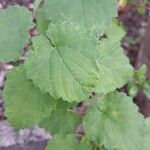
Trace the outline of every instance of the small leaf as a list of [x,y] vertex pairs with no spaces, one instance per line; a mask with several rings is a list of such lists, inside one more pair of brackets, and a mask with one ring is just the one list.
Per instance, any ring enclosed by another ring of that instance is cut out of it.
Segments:
[[138,84],[142,84],[141,85],[145,83],[146,77],[146,72],[147,70],[146,65],[143,65],[140,69],[136,69],[134,72],[134,77],[133,75],[134,80],[138,81],[140,83]]
[[18,59],[23,53],[23,48],[26,44],[29,37],[28,34],[28,29],[32,27],[32,14],[25,8],[17,6],[12,6],[4,10],[0,11],[0,36],[1,34],[0,41],[0,61],[9,61]]
[[139,89],[139,86],[136,84],[131,82],[129,83],[128,84],[128,93],[131,97],[135,97]]
[[39,90],[38,88],[33,86],[32,81],[27,79],[25,71],[24,66],[19,66],[8,73],[7,78],[7,80],[5,84],[4,95],[5,109],[5,114],[8,118],[8,119],[12,124],[17,129],[30,127],[35,124],[37,124],[44,118],[50,115],[51,111],[51,109],[55,109],[57,104],[57,101],[53,99],[47,94],[43,95]]
[[122,93],[118,93],[114,92],[115,93],[110,93],[101,97],[100,97],[96,100],[92,101],[92,104],[87,113],[84,119],[85,133],[92,141],[96,142],[99,146],[103,145],[108,149],[132,150],[141,150],[142,132],[142,130],[144,122],[143,117],[138,113],[138,109],[136,105],[133,103],[131,98]]
[[145,95],[146,95],[149,100],[150,100],[150,80],[149,80],[145,81],[145,83],[143,85],[143,91]]
[[92,150],[92,149],[91,145],[85,143],[81,143],[78,141],[77,140],[73,134],[67,135],[60,135],[58,134],[53,137],[55,138],[51,140],[48,145],[46,149],[47,150]]

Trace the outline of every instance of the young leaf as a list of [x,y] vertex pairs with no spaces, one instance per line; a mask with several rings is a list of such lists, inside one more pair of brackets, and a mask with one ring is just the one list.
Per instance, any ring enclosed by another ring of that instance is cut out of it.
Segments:
[[45,118],[41,121],[40,126],[44,128],[52,134],[67,134],[74,133],[76,129],[81,122],[81,117],[77,115],[72,113],[69,109],[69,105],[70,106],[68,103],[61,100],[60,100],[57,106],[57,109],[53,110],[52,111],[49,117]]
[[22,53],[23,55],[23,48],[25,45],[29,37],[28,36],[28,29],[32,27],[32,14],[25,8],[17,6],[12,6],[4,10],[0,11],[0,51],[0,61],[8,61],[15,60],[20,57]]
[[91,145],[85,143],[81,143],[78,141],[77,140],[75,137],[76,136],[72,134],[66,135],[65,135],[58,134],[53,137],[55,138],[51,140],[48,145],[46,150],[92,150],[92,149]]
[[[25,65],[27,69],[27,75],[29,79],[33,79],[34,84],[40,88],[44,93],[49,92],[51,96],[57,99],[61,98],[70,102],[77,101],[86,100],[89,94],[92,90],[95,84],[95,79],[97,78],[95,65],[92,59],[87,57],[87,54],[92,53],[92,51],[94,46],[96,50],[96,42],[86,36],[85,32],[78,27],[72,23],[65,22],[67,23],[62,22],[55,25],[50,25],[47,33],[48,39],[42,35],[34,38],[33,40],[33,50],[29,51]],[[94,45],[93,47],[91,46],[85,48],[85,43],[90,43],[86,45]],[[83,50],[87,52],[86,56],[82,52]]]
[[129,96],[134,97],[135,97],[139,89],[139,86],[136,84],[132,82],[128,83],[128,92]]
[[14,127],[18,129],[27,127],[31,127],[32,125],[37,124],[44,118],[50,115],[51,111],[51,109],[55,109],[57,104],[57,101],[53,99],[47,94],[43,95],[39,90],[38,88],[33,86],[32,81],[27,79],[25,71],[24,66],[20,66],[9,72],[7,76],[7,80],[5,84],[4,95],[5,109],[5,114]]
[[146,75],[147,69],[146,65],[144,65],[140,68],[135,70],[134,71],[133,79],[141,85],[143,85],[145,83],[146,79]]
[[143,117],[138,113],[138,109],[136,105],[133,103],[131,98],[126,96],[125,94],[121,93],[112,92],[97,99],[92,101],[91,107],[89,109],[84,119],[85,133],[92,141],[96,142],[99,146],[103,145],[108,149],[133,150],[141,150],[142,129],[144,124]]
[[143,91],[145,95],[146,95],[149,100],[150,98],[150,80],[146,80],[144,84],[143,85]]
[[56,21],[67,19],[72,21],[76,21],[78,22],[85,27],[89,28],[93,30],[99,30],[103,32],[111,22],[111,20],[112,18],[117,16],[117,1],[113,0],[46,0],[45,3],[45,11],[46,9],[48,19],[51,19],[52,22],[58,22]]

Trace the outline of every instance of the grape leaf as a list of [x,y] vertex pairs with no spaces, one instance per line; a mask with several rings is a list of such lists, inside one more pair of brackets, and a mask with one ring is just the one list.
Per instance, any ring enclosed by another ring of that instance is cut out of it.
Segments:
[[117,16],[117,1],[113,0],[46,0],[45,3],[45,11],[46,9],[48,19],[51,19],[52,22],[56,22],[60,20],[66,20],[76,21],[78,22],[85,27],[89,28],[93,30],[97,30],[99,29],[103,32],[111,22],[111,20],[112,18]]
[[[61,98],[70,102],[75,101],[79,101],[87,99],[90,92],[93,89],[95,80],[97,77],[93,61],[91,58],[89,58],[80,52],[85,48],[85,43],[94,44],[95,48],[95,42],[91,39],[86,36],[84,30],[80,30],[80,28],[72,23],[68,22],[64,23],[58,23],[55,25],[50,25],[47,35],[49,38],[42,36],[35,37],[32,41],[33,41],[33,50],[29,51],[25,65],[27,69],[27,75],[29,79],[33,79],[34,84],[40,88],[44,93],[49,92],[51,96],[57,99]],[[90,47],[86,47],[86,52],[91,54],[93,49]]]
[[13,6],[11,7],[10,7],[5,10],[0,11],[0,36],[1,34],[0,41],[0,60],[3,61],[8,61],[15,60],[20,57],[22,53],[23,55],[23,48],[25,45],[29,37],[28,36],[28,29],[32,27],[32,14],[25,8],[17,6]]
[[53,137],[55,138],[51,140],[48,145],[46,149],[49,150],[92,150],[92,149],[91,145],[85,143],[81,143],[78,141],[77,140],[73,134],[65,135],[58,134]]
[[91,140],[96,142],[99,146],[103,145],[107,148],[105,149],[136,150],[141,150],[142,133],[142,129],[144,124],[144,121],[142,115],[138,113],[138,109],[136,105],[133,103],[131,98],[122,93],[112,92],[97,99],[92,101],[92,103],[84,119],[85,133]]
[[41,122],[40,125],[41,127],[46,129],[46,130],[52,134],[67,134],[74,133],[76,129],[81,122],[81,117],[80,117],[77,115],[71,112],[70,107],[71,106],[67,102],[63,102],[62,100],[58,102],[57,109],[52,110],[52,111],[49,117],[44,118]]
[[145,146],[141,149],[145,150],[149,150],[150,148],[150,118],[146,118],[145,120],[145,124],[143,136],[144,136],[143,139],[143,146]]
[[33,86],[32,81],[27,79],[25,71],[24,66],[20,66],[15,69],[9,72],[7,76],[7,79],[5,84],[4,95],[5,109],[5,114],[8,118],[8,119],[12,124],[14,126],[19,129],[22,128],[26,127],[30,127],[35,124],[38,124],[41,120],[47,116],[49,116],[51,112],[51,109],[55,109],[57,104],[57,101],[53,99],[47,94],[43,95],[39,90],[38,88]]

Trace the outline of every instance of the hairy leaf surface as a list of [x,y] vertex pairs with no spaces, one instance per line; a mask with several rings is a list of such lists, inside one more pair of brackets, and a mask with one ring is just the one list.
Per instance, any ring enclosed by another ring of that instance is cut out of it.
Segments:
[[97,99],[92,101],[92,104],[89,109],[84,119],[85,132],[90,139],[100,145],[104,145],[107,149],[132,150],[141,150],[142,132],[144,121],[142,116],[138,113],[138,109],[136,105],[134,104],[133,103],[131,98],[122,93],[118,93],[114,92],[104,96],[100,97]]
[[13,6],[11,7],[10,7],[5,10],[0,11],[0,51],[0,61],[8,61],[15,60],[20,57],[22,53],[23,55],[23,48],[25,45],[29,37],[28,36],[28,30],[31,26],[32,28],[32,14],[25,8],[17,6]]
[[12,124],[14,126],[19,129],[19,128],[30,127],[35,124],[38,124],[41,120],[47,116],[49,116],[51,112],[51,109],[55,109],[57,104],[57,101],[53,99],[47,94],[43,95],[39,90],[38,88],[33,86],[32,81],[27,79],[25,71],[24,66],[20,66],[15,69],[9,72],[7,76],[7,80],[5,84],[4,97],[5,103],[5,107],[6,109],[5,114],[8,118],[8,119]]
[[49,143],[47,147],[47,150],[92,150],[92,149],[91,145],[83,143],[79,143],[75,137],[76,136],[72,134],[66,135],[64,135],[58,134],[54,136],[54,140],[53,138]]

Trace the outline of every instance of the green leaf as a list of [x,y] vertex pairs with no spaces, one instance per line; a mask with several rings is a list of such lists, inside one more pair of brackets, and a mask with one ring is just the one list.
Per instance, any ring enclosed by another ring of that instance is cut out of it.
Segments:
[[77,140],[73,134],[67,135],[58,135],[60,134],[56,135],[55,134],[54,139],[51,140],[48,145],[46,149],[49,150],[92,150],[92,149],[91,145],[85,143],[81,143],[78,141]]
[[45,9],[47,13],[48,19],[51,19],[52,22],[56,22],[60,20],[67,20],[76,21],[78,22],[85,27],[89,28],[93,30],[99,30],[103,32],[111,23],[112,18],[117,16],[117,1],[113,0],[46,0],[45,3]]
[[28,36],[28,29],[32,27],[32,14],[25,8],[17,6],[13,6],[11,7],[10,7],[5,10],[0,11],[0,36],[1,34],[0,41],[0,61],[8,61],[15,60],[20,57],[23,53],[23,48],[25,45],[29,37]]
[[71,112],[70,108],[70,104],[66,103],[68,102],[63,102],[62,100],[58,102],[57,109],[53,110],[52,111],[49,117],[45,118],[41,121],[40,126],[44,128],[52,134],[67,134],[74,133],[78,126],[81,122],[81,117]]
[[92,103],[84,119],[85,133],[90,139],[91,140],[95,142],[100,146],[104,145],[107,149],[132,150],[141,150],[142,130],[144,122],[143,117],[138,113],[138,109],[136,105],[133,103],[131,98],[126,96],[125,94],[121,93],[112,92],[97,99],[92,101]]
[[97,64],[99,68],[97,72],[99,80],[97,85],[96,90],[98,93],[101,92],[105,94],[111,91],[113,91],[117,88],[121,87],[131,80],[133,75],[133,69],[129,63],[129,61],[127,57],[123,54],[123,51],[121,47],[120,46],[120,42],[124,35],[124,33],[123,29],[119,26],[117,24],[115,20],[114,20],[112,25],[108,28],[107,29],[105,33],[106,34],[106,38],[102,38],[99,42],[98,50],[99,52],[99,57],[96,61]]
[[139,82],[139,84],[143,85],[145,83],[146,77],[147,68],[146,65],[144,65],[140,68],[135,70],[134,73],[133,78],[134,80]]
[[143,136],[143,148],[141,149],[146,150],[150,150],[150,118],[146,118],[148,119],[145,119],[145,124]]
[[145,15],[146,11],[145,7],[143,6],[139,6],[137,9],[138,13],[142,15]]
[[4,94],[5,109],[5,114],[8,118],[8,119],[12,124],[12,125],[18,129],[23,128],[30,127],[35,124],[37,124],[44,118],[50,115],[52,109],[56,109],[57,101],[53,99],[47,94],[43,95],[39,90],[38,88],[33,86],[32,81],[27,79],[25,71],[24,66],[19,66],[8,73],[7,78],[5,85]]
[[[70,102],[86,100],[89,94],[94,87],[95,83],[95,79],[97,78],[95,66],[92,59],[95,55],[89,58],[85,55],[92,53],[93,47],[96,48],[96,42],[93,40],[87,37],[85,31],[80,29],[80,28],[72,23],[67,23],[62,22],[55,25],[50,25],[47,34],[48,38],[41,36],[36,37],[32,40],[33,44],[33,50],[29,51],[25,65],[27,69],[27,75],[29,79],[33,79],[34,84],[40,88],[44,93],[49,92],[51,96],[57,99],[61,98]],[[84,51],[88,54],[83,55],[82,51]],[[85,48],[85,43],[88,43],[86,49]]]
[[129,96],[134,97],[135,97],[139,89],[139,86],[136,84],[132,82],[128,83],[128,92]]
[[143,85],[143,91],[144,93],[147,97],[148,98],[150,99],[150,80],[149,80],[145,81],[145,83]]

